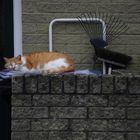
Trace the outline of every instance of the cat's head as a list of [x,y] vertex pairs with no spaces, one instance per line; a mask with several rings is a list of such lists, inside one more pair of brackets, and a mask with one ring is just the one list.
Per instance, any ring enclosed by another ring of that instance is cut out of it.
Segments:
[[4,57],[5,65],[6,70],[7,69],[18,70],[19,68],[22,64],[21,55],[20,55],[16,57],[8,58]]

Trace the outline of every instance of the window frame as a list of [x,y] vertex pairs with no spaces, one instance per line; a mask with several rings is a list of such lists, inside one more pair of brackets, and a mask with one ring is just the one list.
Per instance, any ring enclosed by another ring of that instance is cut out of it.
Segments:
[[14,25],[13,23],[14,27],[14,56],[22,55],[23,54],[22,47],[22,0],[13,0],[13,19]]

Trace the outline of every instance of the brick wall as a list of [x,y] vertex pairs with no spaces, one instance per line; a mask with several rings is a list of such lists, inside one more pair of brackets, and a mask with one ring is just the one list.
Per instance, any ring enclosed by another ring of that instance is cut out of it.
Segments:
[[12,78],[12,140],[139,140],[140,138],[140,75],[130,76],[104,76],[100,77],[89,75],[90,76],[80,75],[67,75],[61,76],[52,75],[48,76],[20,76]]
[[[62,18],[75,17],[79,16],[83,12],[95,12],[98,7],[101,12],[108,12],[118,16],[124,21],[128,23],[129,27],[130,27],[126,34],[124,34],[119,38],[112,43],[109,47],[109,49],[125,53],[132,56],[133,60],[127,69],[140,70],[140,46],[139,48],[140,40],[140,0],[115,0],[117,1],[109,0],[102,0],[104,1],[98,0],[60,0],[22,0],[23,16],[23,52],[26,53],[38,51],[44,51],[48,50],[48,26],[50,21],[55,18]],[[76,65],[77,70],[78,69],[93,68],[93,59],[92,59],[94,51],[90,44],[89,45],[89,40],[87,36],[79,24],[58,24],[54,26],[54,36],[53,38],[54,50],[61,52],[68,53],[73,59]]]

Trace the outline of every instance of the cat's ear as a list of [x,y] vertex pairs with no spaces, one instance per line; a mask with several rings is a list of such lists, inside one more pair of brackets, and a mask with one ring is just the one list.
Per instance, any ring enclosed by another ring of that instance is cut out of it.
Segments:
[[5,57],[3,58],[6,63],[9,59]]
[[19,60],[21,60],[21,55],[18,55],[16,58]]

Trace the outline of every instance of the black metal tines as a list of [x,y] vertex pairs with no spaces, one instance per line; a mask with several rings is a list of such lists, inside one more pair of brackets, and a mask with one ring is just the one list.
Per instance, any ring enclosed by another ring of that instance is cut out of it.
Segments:
[[[128,25],[122,21],[119,17],[111,15],[112,14],[107,13],[103,13],[97,12],[93,13],[89,12],[90,13],[84,13],[79,16],[78,19],[81,25],[85,31],[88,36],[89,36],[90,40],[97,39],[97,38],[102,39],[108,43],[106,44],[108,44],[117,38],[122,34],[126,32],[128,29]],[[107,29],[103,29],[103,27],[101,21],[104,21],[106,28]],[[105,37],[106,39],[103,38],[103,34],[105,34]]]

